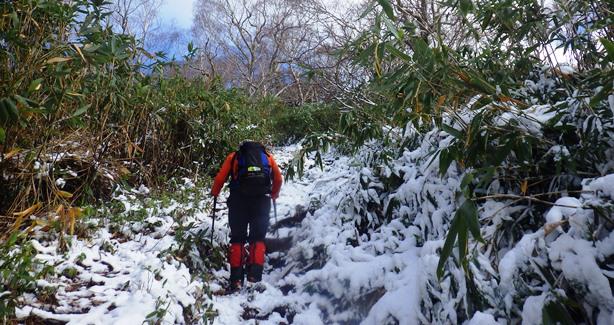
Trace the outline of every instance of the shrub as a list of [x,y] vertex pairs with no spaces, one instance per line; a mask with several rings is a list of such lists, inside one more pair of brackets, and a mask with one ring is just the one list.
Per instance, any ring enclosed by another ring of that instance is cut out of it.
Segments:
[[271,128],[275,135],[274,142],[286,144],[300,140],[311,134],[329,131],[337,129],[340,115],[339,111],[335,106],[323,104],[309,104],[297,107],[280,107],[274,110],[271,115],[272,123]]
[[7,240],[0,244],[0,320],[5,323],[11,320],[14,316],[19,297],[27,292],[33,292],[36,288],[35,281],[46,276],[53,271],[53,267],[43,264],[35,259],[36,252],[31,243],[24,240],[24,236],[14,231]]

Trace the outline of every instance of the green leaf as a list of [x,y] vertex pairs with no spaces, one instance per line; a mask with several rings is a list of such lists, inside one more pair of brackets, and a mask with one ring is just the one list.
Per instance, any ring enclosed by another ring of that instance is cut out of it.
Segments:
[[489,10],[485,15],[483,19],[481,24],[482,30],[483,32],[490,24],[491,20],[493,16],[493,12]]
[[375,52],[376,46],[376,44],[371,44],[360,53],[358,57],[358,61],[364,63],[370,62]]
[[502,145],[499,145],[494,153],[492,153],[493,164],[496,165],[500,165],[511,153],[514,146],[514,141],[510,139],[509,139],[504,142],[506,144]]
[[463,15],[467,15],[469,12],[473,10],[473,4],[471,0],[460,0],[459,7],[460,10]]
[[460,187],[462,189],[466,188],[468,185],[472,183],[475,177],[474,173],[466,173],[461,182]]
[[440,257],[436,271],[438,279],[441,279],[443,275],[443,271],[445,264],[447,260],[450,256],[452,252],[454,241],[455,243],[458,232],[458,226],[459,222],[458,220],[458,216],[455,216],[450,227],[447,237],[441,252]]
[[571,325],[575,324],[571,316],[567,310],[564,305],[556,301],[551,301],[544,306],[542,310],[542,323],[545,325],[553,325],[557,324],[564,325]]
[[18,15],[16,11],[12,11],[9,15],[11,19],[13,28],[15,29],[19,29],[20,25],[20,20]]
[[464,269],[466,265],[466,255],[468,243],[468,231],[466,222],[463,218],[459,218],[458,225],[458,252],[459,260]]
[[40,86],[43,80],[42,78],[38,78],[40,79],[36,79],[31,82],[28,88],[28,93],[31,93],[40,89]]
[[484,242],[480,232],[479,218],[477,206],[473,200],[467,199],[461,206],[457,211],[457,216],[461,216],[465,221],[474,238],[480,242]]
[[409,62],[411,59],[411,57],[403,52],[392,45],[387,43],[385,47],[388,52],[400,59],[404,61]]
[[470,77],[470,83],[474,88],[487,94],[493,95],[496,94],[496,88],[482,78],[476,74],[472,74]]
[[30,108],[30,104],[29,101],[32,101],[27,98],[23,97],[19,95],[14,95],[14,97],[17,101],[19,103],[25,107]]
[[4,98],[5,107],[6,107],[9,117],[12,120],[18,120],[19,118],[19,111],[16,106],[13,100],[9,98]]
[[530,162],[532,158],[532,147],[530,142],[526,138],[521,136],[515,143],[514,152],[516,154],[517,158],[521,164],[525,163],[526,162]]
[[416,61],[421,64],[426,64],[428,60],[429,60],[433,57],[432,52],[427,43],[421,38],[413,38],[412,43],[414,51],[414,55],[413,56]]
[[478,187],[485,188],[487,188],[490,184],[495,175],[496,169],[496,167],[492,166],[488,167],[486,167],[479,170],[481,174],[479,178]]
[[375,2],[371,2],[362,13],[359,18],[359,20],[363,19],[364,18],[373,10],[375,6]]
[[6,123],[11,120],[8,114],[8,108],[7,108],[3,99],[0,99],[0,123]]
[[443,125],[442,123],[442,130],[451,135],[455,138],[460,139],[464,139],[464,137],[462,133],[454,128],[444,123]]
[[91,106],[91,104],[88,104],[80,108],[71,115],[71,118],[77,117],[85,113]]
[[607,57],[610,63],[614,61],[614,42],[611,41],[605,38],[601,38],[600,40],[604,47],[607,53]]
[[149,320],[153,318],[157,315],[159,311],[158,310],[154,310],[154,311],[146,315],[146,320]]
[[5,128],[0,127],[0,144],[4,144],[5,140],[6,140],[6,133],[4,129]]
[[96,51],[100,48],[101,48],[101,45],[90,43],[88,43],[84,45],[82,49],[84,51],[92,53]]
[[387,28],[397,39],[397,40],[402,41],[403,39],[403,34],[402,30],[397,29],[393,22],[389,19],[385,17],[384,17],[383,21]]
[[605,101],[612,91],[613,86],[614,85],[610,82],[603,87],[601,89],[593,98],[592,97],[589,104],[593,109],[603,101]]
[[454,158],[449,149],[450,148],[446,148],[441,150],[439,157],[439,172],[443,177],[447,171]]
[[377,0],[378,2],[382,7],[387,16],[392,20],[395,21],[394,13],[393,8],[391,4],[388,0]]

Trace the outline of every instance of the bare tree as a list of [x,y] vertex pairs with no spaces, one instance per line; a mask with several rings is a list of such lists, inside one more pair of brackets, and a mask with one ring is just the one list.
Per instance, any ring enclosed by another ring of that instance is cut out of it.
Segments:
[[221,76],[226,84],[246,89],[252,95],[272,95],[299,104],[318,99],[323,95],[320,74],[312,74],[318,78],[306,78],[307,70],[338,67],[339,63],[338,49],[359,33],[354,22],[358,16],[348,10],[337,10],[321,0],[198,0],[196,7],[193,34],[201,50],[200,68]]
[[157,18],[163,0],[114,0],[112,7],[113,13],[111,16],[112,23],[119,28],[122,33],[134,35],[138,39],[142,41],[144,46],[149,42],[153,33],[158,31],[160,24]]
[[[276,71],[279,56],[278,37],[277,31],[271,28],[285,28],[285,17],[276,15],[275,1],[219,0],[211,1],[198,1],[194,27],[194,34],[205,52],[206,63],[213,69],[217,65],[221,66],[218,70],[226,81],[235,86],[246,88],[250,94],[260,93],[264,95],[268,93],[269,80],[272,72]],[[223,61],[216,64],[212,63],[216,57],[223,57]]]

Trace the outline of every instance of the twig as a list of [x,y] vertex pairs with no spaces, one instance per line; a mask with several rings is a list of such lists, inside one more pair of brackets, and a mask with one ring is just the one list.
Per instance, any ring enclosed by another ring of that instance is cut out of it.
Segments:
[[513,201],[508,204],[505,205],[497,210],[489,216],[483,219],[487,220],[492,218],[504,209],[509,207],[521,201],[522,201],[522,199],[518,199]]
[[[559,204],[539,199],[536,196],[550,195],[555,194],[562,194],[562,192],[553,192],[549,193],[543,193],[535,195],[529,196],[525,196],[510,194],[498,194],[481,197],[475,199],[475,200],[502,199],[515,199],[519,201],[522,200],[527,200],[549,205],[563,207],[571,208],[592,209],[589,208],[574,206]],[[594,191],[573,191],[576,192],[596,192]]]

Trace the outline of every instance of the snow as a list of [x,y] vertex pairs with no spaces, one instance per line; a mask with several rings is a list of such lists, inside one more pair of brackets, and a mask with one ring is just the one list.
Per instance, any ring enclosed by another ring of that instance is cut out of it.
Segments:
[[192,180],[184,177],[183,179],[182,177],[183,185],[183,189],[191,189],[195,187],[196,186]]
[[600,196],[610,197],[608,198],[614,201],[614,174],[610,174],[605,176],[594,179],[588,179],[583,182],[584,185],[583,188],[584,191],[594,191]]
[[551,105],[534,105],[523,111],[527,116],[541,123],[546,123],[550,120],[555,116],[556,116],[556,112],[553,110]]
[[[217,324],[237,324],[256,320],[260,324],[318,324],[341,323],[381,324],[390,323],[412,324],[433,323],[504,324],[522,320],[523,324],[541,324],[543,304],[565,293],[544,282],[526,280],[526,273],[539,277],[539,267],[549,267],[576,288],[586,304],[595,310],[600,324],[607,324],[614,316],[614,302],[609,280],[612,276],[599,265],[614,254],[614,235],[610,232],[595,240],[591,239],[593,212],[586,206],[614,199],[614,174],[581,181],[583,193],[578,197],[563,195],[534,220],[542,225],[557,223],[558,231],[547,235],[543,228],[533,232],[523,232],[514,242],[501,242],[499,251],[484,251],[482,244],[470,240],[468,252],[473,283],[491,308],[469,313],[466,304],[470,286],[464,271],[457,263],[456,249],[446,265],[444,278],[438,279],[435,275],[440,255],[457,203],[457,190],[464,173],[453,163],[445,176],[440,178],[437,158],[431,163],[433,147],[445,147],[453,137],[434,129],[413,150],[406,150],[396,159],[384,165],[372,163],[371,152],[378,150],[378,143],[371,143],[355,157],[344,156],[332,149],[322,156],[324,169],[316,168],[313,156],[306,157],[305,177],[286,182],[276,203],[278,216],[271,214],[270,223],[293,216],[301,205],[307,216],[299,222],[267,234],[269,238],[292,238],[290,250],[268,255],[262,283],[232,294],[218,294],[226,285],[228,269],[211,270],[194,243],[184,259],[171,254],[180,244],[177,238],[179,223],[196,225],[183,234],[208,239],[211,233],[210,199],[201,195],[209,189],[198,188],[197,181],[187,178],[177,180],[178,197],[188,195],[186,200],[170,199],[163,202],[150,199],[151,191],[143,186],[130,190],[117,189],[112,198],[122,217],[144,214],[141,218],[118,225],[115,231],[105,226],[86,240],[73,237],[67,253],[58,251],[58,241],[39,238],[32,241],[39,260],[58,265],[59,276],[37,283],[42,287],[56,287],[59,304],[52,311],[33,296],[24,296],[24,304],[17,310],[19,319],[32,315],[71,323],[130,324],[142,323],[149,317],[166,324],[191,322],[183,316],[188,309],[203,323],[205,312]],[[503,201],[488,200],[479,204],[483,238],[491,241],[503,223],[510,223],[526,207]],[[218,199],[213,246],[222,247],[227,241],[229,231],[225,201],[227,191]],[[273,155],[283,169],[300,145],[273,149]],[[537,114],[530,122],[541,121],[548,107],[535,107],[526,114]],[[551,155],[565,157],[565,147],[551,149]],[[395,177],[401,184],[391,190],[386,180]],[[390,219],[382,223],[382,216],[389,210]],[[76,276],[70,280],[66,275],[76,269]],[[360,224],[367,225],[366,229],[358,230]]]
[[575,239],[565,233],[550,245],[549,256],[555,268],[561,269],[565,277],[586,291],[586,300],[591,304],[603,306],[609,310],[614,309],[614,299],[608,279],[603,273],[597,263],[596,258],[597,253],[596,249],[591,242],[581,239]]
[[600,259],[604,259],[602,258],[606,256],[614,255],[614,232],[612,232],[604,239],[598,242],[596,245],[597,250],[599,254]]
[[[589,215],[582,207],[582,203],[577,198],[571,197],[562,197],[556,201],[545,217],[548,224],[553,224],[564,220],[568,221],[571,227],[571,232],[580,236],[588,232]],[[560,226],[556,229],[563,230]]]
[[145,186],[146,185],[141,184],[138,189],[132,191],[135,193],[143,195],[146,195],[150,193],[150,189]]
[[294,321],[296,324],[307,325],[311,325],[311,324],[315,325],[324,324],[322,321],[322,316],[320,311],[316,304],[314,303],[309,305],[307,310],[295,316]]
[[570,153],[568,149],[564,146],[559,145],[555,145],[550,149],[546,155],[551,154],[555,157],[552,158],[557,162],[562,160],[570,156]]
[[[73,236],[71,248],[63,254],[57,254],[57,240],[44,243],[32,239],[32,246],[39,252],[36,258],[55,264],[60,273],[69,269],[75,270],[77,276],[72,279],[61,277],[62,283],[58,285],[56,294],[59,304],[55,309],[57,313],[49,312],[44,305],[30,300],[27,306],[18,309],[18,315],[21,319],[32,314],[47,319],[53,319],[74,324],[94,323],[99,324],[129,324],[142,323],[152,311],[162,308],[166,310],[161,319],[165,323],[184,323],[183,314],[183,306],[194,305],[197,293],[202,292],[204,285],[200,280],[194,279],[185,265],[169,258],[160,258],[162,252],[166,251],[174,245],[173,236],[168,236],[158,240],[154,238],[159,233],[155,231],[147,235],[141,234],[128,241],[115,239],[113,235],[103,228],[96,233],[87,244]],[[147,220],[163,222],[156,230],[165,231],[173,220],[169,218],[156,218],[152,216]],[[131,210],[136,210],[137,202],[133,202],[129,205],[136,208]],[[114,247],[111,251],[104,246]],[[118,196],[122,199],[129,200],[124,196]],[[46,286],[53,285],[45,282]]]
[[[421,267],[420,262],[412,265],[408,265],[403,272],[399,273],[396,279],[392,278],[386,284],[386,292],[371,309],[362,324],[382,324],[391,319],[403,320],[404,324],[420,324],[418,317],[419,309],[420,285],[422,278],[420,274]],[[415,250],[403,255],[401,259],[407,261],[414,261],[418,260]]]
[[519,274],[531,257],[537,241],[539,237],[543,236],[543,232],[538,232],[530,235],[524,235],[520,241],[509,251],[505,254],[499,263],[498,269],[500,274],[500,284],[503,291],[507,295],[505,300],[506,306],[509,310],[511,307],[511,298],[514,293],[515,295],[516,286],[514,282],[515,277]]
[[63,188],[65,186],[66,182],[63,178],[57,178],[55,182],[56,186],[60,187],[58,188]]
[[499,324],[491,314],[489,314],[478,311],[473,316],[467,324],[468,325],[495,325]]
[[542,311],[546,301],[547,294],[545,293],[538,296],[531,296],[526,299],[523,305],[522,310],[522,325],[538,325],[542,324]]
[[570,65],[564,64],[566,65],[559,65],[559,67],[558,67],[560,72],[565,75],[571,75],[575,73],[575,68]]

